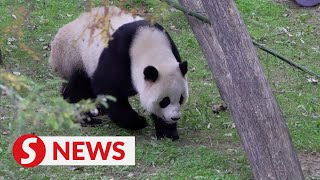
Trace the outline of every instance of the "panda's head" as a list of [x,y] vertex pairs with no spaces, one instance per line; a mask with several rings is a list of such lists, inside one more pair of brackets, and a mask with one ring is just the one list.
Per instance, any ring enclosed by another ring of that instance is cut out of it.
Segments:
[[139,94],[140,98],[140,102],[142,106],[149,112],[161,118],[168,124],[172,124],[177,122],[181,117],[181,108],[186,102],[188,98],[188,88],[187,81],[185,76],[188,70],[188,65],[186,61],[181,63],[167,64],[158,65],[157,67],[151,65],[144,68],[143,74],[145,83],[143,93]]

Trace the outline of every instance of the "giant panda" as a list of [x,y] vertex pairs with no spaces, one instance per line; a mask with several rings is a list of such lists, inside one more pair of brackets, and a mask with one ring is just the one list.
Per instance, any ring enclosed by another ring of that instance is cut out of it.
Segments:
[[[177,131],[177,123],[181,116],[181,109],[188,99],[188,87],[186,75],[188,69],[188,65],[186,61],[182,62],[177,47],[169,35],[162,26],[156,23],[152,24],[139,16],[135,16],[116,7],[112,6],[107,8],[103,7],[93,8],[90,12],[86,12],[81,15],[75,20],[64,26],[60,29],[51,43],[51,51],[49,62],[52,68],[59,76],[68,82],[63,85],[62,96],[71,103],[79,102],[82,99],[95,98],[99,95],[110,95],[116,98],[115,102],[109,101],[109,108],[106,109],[101,106],[102,111],[108,115],[112,121],[122,128],[134,130],[138,130],[147,127],[146,119],[138,114],[130,105],[128,99],[131,96],[138,94],[140,103],[145,110],[150,113],[154,121],[157,139],[165,137],[175,140],[180,138]],[[105,45],[104,41],[106,38],[103,33],[107,27],[111,36],[110,40]]]

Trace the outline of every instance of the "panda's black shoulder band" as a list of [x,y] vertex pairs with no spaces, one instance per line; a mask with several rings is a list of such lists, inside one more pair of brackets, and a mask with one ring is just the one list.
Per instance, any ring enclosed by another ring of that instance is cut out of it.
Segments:
[[180,62],[179,67],[183,76],[185,76],[186,72],[187,74],[188,69],[188,65],[187,61],[185,61],[181,63]]

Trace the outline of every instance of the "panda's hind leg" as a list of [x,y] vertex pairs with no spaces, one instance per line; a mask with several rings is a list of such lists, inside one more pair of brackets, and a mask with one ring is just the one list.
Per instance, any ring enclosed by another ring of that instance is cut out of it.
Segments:
[[62,92],[63,98],[69,102],[70,103],[76,103],[83,99],[94,99],[95,97],[91,87],[91,81],[87,74],[82,70],[76,70],[66,83],[63,83]]
[[[87,74],[82,70],[76,70],[71,77],[68,82],[63,83],[61,92],[64,99],[70,103],[76,103],[82,100],[83,99],[95,99],[96,97],[93,92],[91,86],[91,81]],[[82,115],[83,117],[84,118],[80,119],[80,123],[83,125],[87,125],[102,124],[101,120],[97,119],[93,119],[93,117],[97,116],[96,114],[89,112],[87,112]]]

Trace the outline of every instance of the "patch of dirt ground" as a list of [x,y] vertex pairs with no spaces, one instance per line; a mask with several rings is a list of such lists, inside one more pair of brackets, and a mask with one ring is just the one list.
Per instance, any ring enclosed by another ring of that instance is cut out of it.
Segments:
[[310,179],[320,179],[320,153],[317,152],[313,153],[309,153],[301,152],[297,154],[299,155],[298,156],[301,164],[301,167],[306,177],[307,177]]

